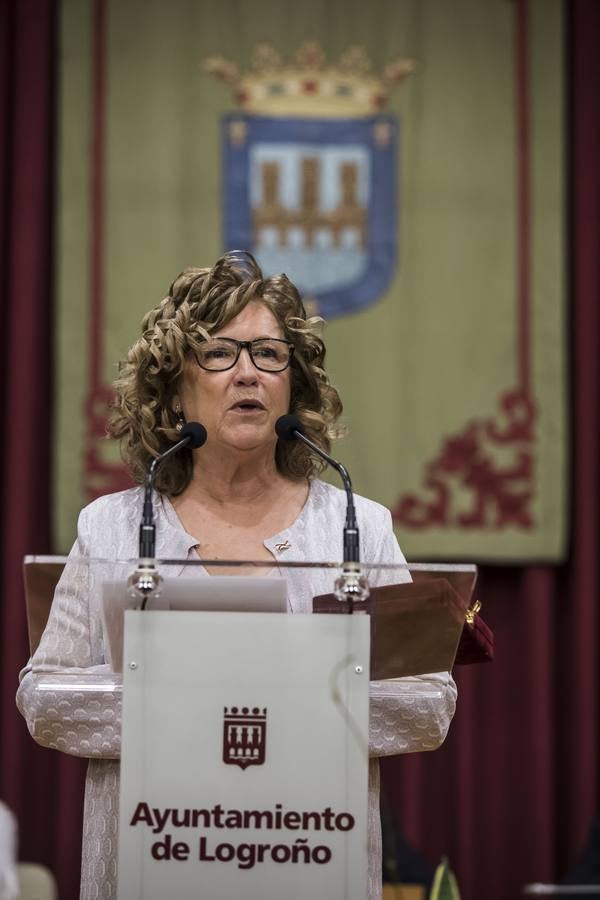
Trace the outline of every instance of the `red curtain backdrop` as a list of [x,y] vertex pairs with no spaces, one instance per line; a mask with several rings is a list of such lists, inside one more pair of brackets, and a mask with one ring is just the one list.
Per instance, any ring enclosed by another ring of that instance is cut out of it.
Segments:
[[[524,882],[553,880],[564,873],[582,845],[591,816],[599,811],[599,715],[598,592],[600,411],[598,358],[600,289],[600,93],[597,36],[600,32],[600,5],[594,0],[577,0],[565,6],[570,25],[569,119],[570,221],[570,314],[564,328],[572,346],[572,474],[571,545],[568,561],[560,567],[484,568],[479,593],[496,636],[497,660],[491,665],[466,668],[458,673],[459,707],[446,745],[434,754],[385,760],[384,783],[397,821],[408,838],[434,861],[446,852],[459,877],[463,900],[508,900],[519,896]],[[58,874],[61,900],[78,898],[83,763],[35,746],[13,705],[17,674],[28,653],[20,561],[26,552],[50,552],[51,464],[52,283],[57,4],[46,0],[0,0],[0,248],[2,439],[0,443],[2,489],[1,527],[0,664],[2,668],[0,767],[0,796],[19,817],[21,858],[46,863]]]
[[14,703],[17,675],[28,655],[25,611],[21,577],[21,562],[24,554],[51,550],[50,519],[53,312],[52,305],[53,215],[57,5],[49,0],[0,0],[0,298],[2,305],[0,353],[2,404],[0,475],[2,482],[1,528],[0,661],[3,682],[0,698],[0,798],[16,813],[19,823],[20,859],[45,863],[58,874],[61,900],[78,897],[82,809],[82,762],[42,749],[32,741]]
[[459,693],[458,709],[447,743],[435,754],[386,760],[384,782],[399,825],[409,839],[435,862],[446,853],[457,873],[463,900],[505,900],[520,897],[522,885],[532,881],[554,882],[566,873],[583,846],[592,816],[600,814],[600,759],[599,548],[600,374],[599,370],[600,244],[600,89],[598,53],[600,6],[595,0],[578,0],[566,5],[570,62],[567,85],[569,194],[569,314],[564,329],[571,348],[571,495],[569,556],[565,565],[482,569],[478,594],[484,605],[484,616],[495,632],[497,658],[493,664],[455,670]]

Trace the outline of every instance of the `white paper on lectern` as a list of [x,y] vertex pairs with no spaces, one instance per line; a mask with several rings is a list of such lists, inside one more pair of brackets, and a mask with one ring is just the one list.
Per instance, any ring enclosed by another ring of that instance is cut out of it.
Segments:
[[[182,613],[128,611],[125,615],[124,695],[119,848],[119,900],[192,900],[196,898],[262,900],[315,900],[364,900],[366,893],[369,620],[363,616],[286,616],[267,614]],[[265,761],[245,767],[224,760],[224,714],[266,713]],[[171,845],[189,847],[189,857],[178,860],[154,859],[152,854],[164,855],[168,834]],[[263,861],[248,865],[251,854],[262,844]],[[262,827],[222,827],[242,823],[244,813],[252,814],[245,822]],[[200,811],[194,828],[193,810]]]
[[[238,576],[211,578],[185,578],[161,577],[160,584],[148,600],[147,610],[157,610],[243,612],[287,612],[287,580],[281,577]],[[101,613],[106,661],[113,672],[121,674],[124,636],[124,610],[140,608],[141,602],[140,595],[127,587],[122,579],[104,580],[102,584],[102,600]]]

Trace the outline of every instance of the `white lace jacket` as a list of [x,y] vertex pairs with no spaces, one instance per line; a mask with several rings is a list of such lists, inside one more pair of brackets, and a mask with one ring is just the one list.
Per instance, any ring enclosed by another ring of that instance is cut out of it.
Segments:
[[[77,669],[107,674],[97,593],[89,587],[87,566],[68,565],[55,594],[48,624],[35,655],[22,672],[16,701],[35,740],[47,747],[90,758],[86,783],[83,842],[81,900],[115,900],[116,891],[121,694],[36,691],[36,673],[66,670],[76,675]],[[381,843],[378,756],[436,749],[443,742],[455,709],[456,688],[447,673],[370,684],[369,842],[369,900],[381,897]],[[341,539],[346,500],[344,492],[317,480],[312,482],[308,500],[293,525],[264,543],[277,560],[313,560],[341,559]],[[127,559],[137,556],[138,530],[142,504],[141,488],[102,497],[81,511],[72,557]],[[390,512],[378,504],[357,496],[356,505],[361,543],[361,559],[367,562],[405,562],[392,530]],[[157,558],[194,559],[197,540],[185,532],[168,498],[156,496],[154,506],[157,529]],[[314,570],[285,570],[292,613],[310,613],[312,596],[331,591],[330,575]],[[396,572],[391,580],[399,580]]]

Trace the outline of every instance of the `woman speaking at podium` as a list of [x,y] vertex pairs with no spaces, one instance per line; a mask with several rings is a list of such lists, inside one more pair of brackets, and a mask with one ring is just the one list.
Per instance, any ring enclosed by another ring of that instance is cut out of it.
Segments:
[[[201,449],[184,449],[160,463],[155,482],[156,556],[160,558],[266,560],[311,560],[338,559],[346,508],[346,493],[317,479],[324,462],[300,441],[279,441],[274,427],[278,419],[289,412],[298,417],[303,433],[327,453],[343,404],[324,371],[325,347],[319,335],[320,319],[307,317],[298,292],[285,274],[265,279],[250,253],[236,252],[225,255],[211,268],[188,268],[174,281],[166,298],[143,318],[142,333],[121,366],[109,428],[110,436],[121,441],[123,456],[137,482],[142,483],[153,459],[177,438],[186,421],[203,423],[208,436]],[[17,702],[35,739],[43,745],[90,758],[86,784],[81,892],[82,900],[116,898],[120,709],[118,696],[107,693],[99,706],[63,693],[60,705],[34,691],[32,670],[106,670],[99,610],[84,589],[85,580],[63,577],[57,588],[50,617],[37,652],[22,673]],[[369,828],[369,899],[374,900],[381,894],[381,848],[378,756],[434,749],[444,740],[454,709],[456,692],[452,679],[445,673],[412,680],[431,682],[435,687],[407,704],[395,681],[372,683],[370,709]],[[100,498],[81,511],[73,557],[135,559],[144,488],[139,487]],[[394,535],[389,510],[357,495],[355,502],[364,562],[405,562]],[[291,576],[287,587],[291,613],[311,613],[313,594],[330,592],[330,580],[319,574],[307,582]]]

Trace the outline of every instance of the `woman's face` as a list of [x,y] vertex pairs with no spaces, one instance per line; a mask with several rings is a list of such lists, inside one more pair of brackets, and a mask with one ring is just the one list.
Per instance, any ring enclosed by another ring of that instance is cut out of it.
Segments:
[[[289,412],[291,371],[289,367],[282,372],[266,372],[256,368],[245,347],[234,367],[225,371],[208,371],[200,367],[192,354],[186,362],[180,385],[179,396],[186,421],[200,421],[207,430],[207,448],[217,446],[246,451],[264,447],[265,451],[274,455],[276,442],[275,423],[279,417]],[[284,338],[283,332],[273,313],[262,303],[254,301],[247,305],[237,317],[211,336],[233,338],[243,342],[260,338]]]

